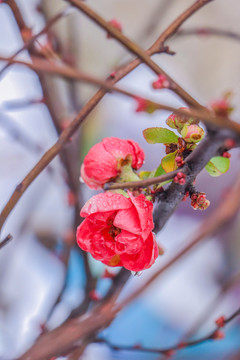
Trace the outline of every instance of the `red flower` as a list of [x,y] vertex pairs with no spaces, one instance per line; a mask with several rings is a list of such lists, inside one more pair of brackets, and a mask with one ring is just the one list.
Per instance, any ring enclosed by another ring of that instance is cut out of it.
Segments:
[[88,186],[93,189],[98,189],[102,188],[104,184],[117,177],[121,171],[121,167],[131,161],[131,165],[134,169],[138,169],[142,166],[144,159],[144,152],[137,143],[132,140],[124,140],[112,137],[110,138],[105,138],[99,143],[92,147],[85,158],[81,168],[81,177]]
[[93,257],[98,260],[109,266],[122,266],[129,270],[136,271],[140,271],[150,267],[158,256],[158,247],[154,236],[152,232],[153,226],[152,212],[153,206],[151,202],[147,200],[143,194],[135,197],[128,191],[129,198],[117,193],[106,192],[108,193],[102,193],[92,197],[84,206],[81,211],[80,215],[87,218],[80,224],[77,230],[77,241],[79,246],[85,251],[90,252]]

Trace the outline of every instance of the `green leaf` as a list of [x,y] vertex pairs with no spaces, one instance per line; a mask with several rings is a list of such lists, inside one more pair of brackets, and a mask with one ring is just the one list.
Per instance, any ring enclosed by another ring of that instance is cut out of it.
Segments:
[[154,175],[155,177],[160,176],[164,174],[166,174],[166,172],[163,168],[161,164],[160,164],[156,170]]
[[[163,168],[161,164],[160,164],[156,170],[154,176],[155,177],[160,176],[166,174],[166,172]],[[157,189],[172,181],[172,179],[170,180],[168,180],[160,183],[156,185],[155,184],[155,189]]]
[[171,143],[177,143],[178,141],[178,136],[172,131],[168,129],[159,127],[154,127],[152,128],[148,128],[143,131],[143,135],[147,142],[151,144],[160,143],[168,144]]
[[139,174],[140,179],[143,180],[154,177],[155,171],[157,170],[152,170],[154,171],[140,171]]
[[170,172],[176,169],[177,167],[175,161],[175,159],[177,151],[174,152],[169,154],[162,158],[161,164],[163,169],[166,173]]
[[227,172],[229,168],[230,164],[230,162],[229,158],[227,158],[220,156],[216,156],[218,157],[213,157],[207,164],[205,167],[205,168],[210,175],[216,177],[221,175],[222,174]]

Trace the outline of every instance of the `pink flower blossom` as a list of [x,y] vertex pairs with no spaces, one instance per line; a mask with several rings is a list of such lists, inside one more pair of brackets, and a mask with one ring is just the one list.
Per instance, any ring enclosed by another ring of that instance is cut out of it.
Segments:
[[99,143],[93,146],[88,153],[85,158],[81,168],[81,177],[88,186],[93,189],[98,189],[102,188],[104,184],[114,179],[120,175],[122,166],[123,166],[130,162],[133,169],[139,169],[142,165],[145,157],[144,152],[137,143],[132,140],[124,140],[112,137],[110,138],[105,138]]
[[143,194],[135,197],[128,191],[129,197],[116,193],[106,192],[108,193],[102,193],[92,197],[84,206],[81,211],[80,215],[87,218],[80,224],[77,230],[77,242],[81,249],[90,252],[93,257],[98,260],[109,266],[122,266],[131,271],[140,271],[150,267],[158,256],[158,249],[154,234],[152,233],[153,225],[153,221],[152,214],[153,204],[145,198]]

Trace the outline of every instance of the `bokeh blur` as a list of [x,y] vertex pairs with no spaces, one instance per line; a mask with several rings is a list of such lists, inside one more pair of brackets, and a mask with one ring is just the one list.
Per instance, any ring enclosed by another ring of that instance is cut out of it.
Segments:
[[[112,136],[138,141],[147,156],[143,169],[150,170],[156,168],[165,151],[161,144],[150,145],[143,139],[142,130],[154,126],[164,126],[169,112],[135,113],[136,105],[133,100],[118,94],[107,94],[67,145],[65,156],[70,156],[71,174],[79,191],[77,196],[72,192],[63,158],[56,157],[26,191],[9,216],[1,234],[1,240],[10,233],[14,237],[0,252],[0,360],[16,359],[29,348],[45,328],[50,330],[61,324],[83,300],[86,280],[83,255],[74,245],[75,207],[77,201],[81,206],[93,193],[79,179],[81,162],[91,146],[105,137]],[[229,286],[231,279],[235,276],[240,279],[239,213],[214,237],[203,241],[189,254],[173,266],[118,316],[102,335],[114,344],[130,346],[139,343],[147,347],[170,347],[189,333],[194,337],[206,334],[213,328],[215,319],[222,315],[229,315],[239,307],[240,280]],[[47,75],[39,78],[33,70],[15,64],[7,68],[0,78],[0,203],[1,210],[16,187],[42,156],[57,140],[58,134],[96,91],[96,87]],[[156,62],[202,104],[206,106],[214,99],[221,98],[225,92],[232,91],[233,120],[240,120],[240,59],[239,0],[215,0],[188,19],[181,29],[202,29],[209,27],[235,33],[238,37],[213,35],[202,32],[192,35],[175,34],[167,43],[175,55],[162,54],[152,57]],[[68,8],[64,16],[49,30],[49,36],[42,35],[36,43],[40,50],[52,45],[57,54],[82,71],[102,79],[134,57],[116,41],[106,38],[106,33],[75,9],[69,8],[67,2],[59,0],[18,0],[17,4],[26,24],[35,35],[59,11]],[[149,270],[145,270],[140,276],[131,276],[120,295],[120,300],[128,295],[193,237],[204,219],[217,207],[239,173],[239,149],[232,149],[230,171],[214,179],[204,169],[197,178],[196,188],[206,193],[212,205],[204,212],[193,211],[188,200],[180,205],[157,238],[165,252]],[[109,21],[114,18],[121,22],[124,33],[144,48],[150,46],[163,30],[185,9],[192,4],[194,0],[87,0],[87,4]],[[239,319],[227,326],[224,340],[209,342],[180,351],[173,357],[177,359],[240,359]],[[119,86],[140,96],[177,107],[184,106],[182,100],[168,90],[155,91],[150,87],[156,76],[145,65],[141,65],[119,82]],[[22,36],[7,0],[0,3],[0,56],[9,57],[23,46]],[[137,352],[115,351],[102,344],[89,344],[82,358],[87,360],[136,359],[158,359],[160,355]],[[97,282],[97,292],[103,297],[112,280],[100,278],[106,267],[89,256],[90,269]],[[30,54],[25,49],[17,58],[30,62]]]

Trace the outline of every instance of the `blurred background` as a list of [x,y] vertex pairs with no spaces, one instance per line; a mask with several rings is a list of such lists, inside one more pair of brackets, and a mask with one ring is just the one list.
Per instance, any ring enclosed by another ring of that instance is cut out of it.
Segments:
[[[163,145],[148,145],[141,134],[143,129],[154,126],[164,126],[168,112],[136,113],[134,101],[118,94],[109,94],[104,97],[63,152],[40,175],[28,189],[10,215],[1,234],[1,240],[10,232],[14,239],[0,251],[0,360],[15,359],[28,349],[45,328],[52,329],[61,324],[84,299],[87,280],[84,269],[87,260],[99,295],[103,297],[111,283],[111,279],[101,279],[105,266],[92,258],[84,256],[75,245],[75,229],[80,208],[93,193],[78,180],[82,160],[93,144],[108,136],[133,139],[144,149],[146,156],[144,169],[151,170],[157,167],[164,152]],[[203,242],[185,258],[173,266],[140,297],[123,311],[102,335],[117,345],[133,345],[137,343],[147,347],[171,347],[188,333],[195,337],[205,334],[214,327],[214,320],[222,315],[229,315],[239,307],[240,281],[239,213],[216,237]],[[57,139],[59,131],[65,127],[96,91],[94,87],[50,76],[39,76],[33,71],[19,65],[12,65],[0,76],[0,205],[2,209],[17,185]],[[193,16],[182,26],[182,30],[210,27],[238,34],[238,36],[213,36],[200,31],[201,35],[176,34],[167,43],[176,54],[172,56],[165,54],[156,55],[152,58],[174,79],[202,104],[206,106],[214,99],[221,98],[225,92],[232,91],[233,119],[237,121],[240,117],[240,74],[239,59],[240,53],[239,0],[215,0]],[[105,33],[77,10],[68,8],[67,2],[59,0],[18,0],[17,4],[28,28],[35,34],[56,14],[66,8],[65,16],[52,27],[48,34],[39,38],[37,44],[38,51],[56,55],[88,74],[104,79],[113,71],[134,57],[113,39],[107,39]],[[234,148],[231,152],[231,166],[227,174],[213,179],[204,169],[198,177],[196,185],[198,191],[204,191],[211,202],[210,208],[204,212],[193,211],[189,200],[181,204],[158,236],[158,240],[165,250],[165,254],[157,260],[154,266],[137,277],[131,276],[121,294],[120,300],[129,294],[191,239],[203,221],[218,205],[227,189],[231,187],[239,171],[239,150]],[[194,1],[181,0],[88,0],[87,4],[107,20],[116,19],[122,24],[124,33],[144,48],[149,47],[164,29]],[[174,359],[240,359],[239,319],[237,319],[227,327],[225,339],[207,343],[179,351]],[[118,85],[141,96],[177,107],[184,106],[183,102],[168,90],[155,91],[150,87],[156,76],[144,64],[120,81]],[[0,56],[10,56],[23,46],[22,36],[7,0],[0,4]],[[139,352],[114,351],[101,344],[90,344],[86,350],[82,359],[153,359],[162,357]],[[17,58],[30,62],[29,53],[24,50]]]

